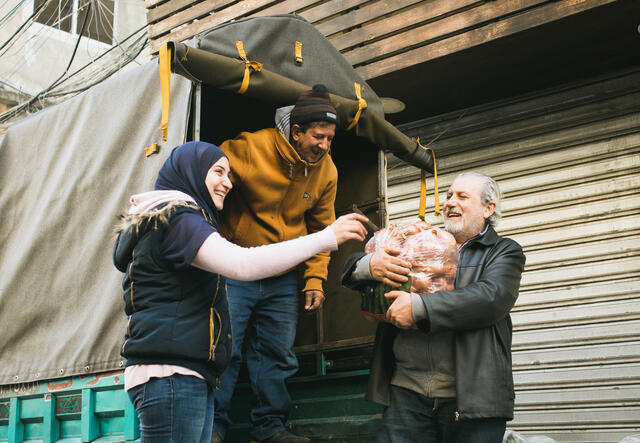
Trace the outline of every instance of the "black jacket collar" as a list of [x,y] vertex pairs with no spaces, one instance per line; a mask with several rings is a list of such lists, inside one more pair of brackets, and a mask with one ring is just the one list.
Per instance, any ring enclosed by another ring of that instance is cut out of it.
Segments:
[[477,243],[484,246],[492,246],[498,241],[499,237],[492,226],[488,225],[484,233],[480,233],[473,237],[462,246],[467,247],[471,245]]

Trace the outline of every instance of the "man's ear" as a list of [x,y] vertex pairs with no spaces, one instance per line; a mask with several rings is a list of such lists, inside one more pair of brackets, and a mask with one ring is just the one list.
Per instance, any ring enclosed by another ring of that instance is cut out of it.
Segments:
[[490,201],[484,206],[483,215],[486,221],[490,216],[494,214],[496,208],[496,204],[494,201]]
[[298,140],[302,131],[302,130],[301,126],[297,124],[293,124],[291,127],[290,132],[291,138],[296,141]]

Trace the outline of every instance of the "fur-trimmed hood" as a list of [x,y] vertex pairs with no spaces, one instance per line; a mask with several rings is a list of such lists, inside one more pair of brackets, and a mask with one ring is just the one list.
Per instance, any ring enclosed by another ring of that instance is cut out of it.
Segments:
[[128,213],[120,215],[120,220],[115,229],[116,238],[113,253],[113,261],[116,268],[122,272],[126,272],[128,264],[131,261],[133,252],[140,238],[152,230],[156,230],[167,226],[171,217],[178,208],[186,208],[195,210],[200,212],[201,208],[197,205],[193,203],[182,201],[173,201],[163,206],[147,211],[135,213]]

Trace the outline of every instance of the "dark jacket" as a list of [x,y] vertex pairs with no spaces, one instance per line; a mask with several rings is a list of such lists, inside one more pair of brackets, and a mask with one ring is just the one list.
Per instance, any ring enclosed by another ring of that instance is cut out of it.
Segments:
[[166,227],[171,217],[179,211],[201,212],[195,209],[180,207],[161,211],[154,217],[131,224],[120,232],[115,243],[113,260],[117,268],[126,274],[123,280],[125,311],[129,319],[121,354],[127,358],[127,366],[135,364],[170,364],[182,366],[197,371],[213,386],[217,385],[217,379],[227,366],[231,356],[231,333],[225,281],[223,277],[191,266],[181,271],[173,270],[160,252],[160,248]]
[[[419,321],[418,325],[425,333],[449,330],[455,331],[456,385],[458,411],[462,419],[491,417],[513,419],[514,395],[511,355],[512,325],[509,313],[517,300],[521,276],[525,262],[525,257],[519,244],[512,240],[498,236],[490,225],[485,233],[470,240],[461,250],[454,290],[420,295],[428,312],[428,321]],[[390,381],[394,371],[393,342],[399,329],[387,323],[380,323],[376,332],[371,372],[366,399],[388,406]],[[354,255],[346,262],[343,283],[357,289],[358,284],[349,283],[348,277],[353,270],[359,257]]]

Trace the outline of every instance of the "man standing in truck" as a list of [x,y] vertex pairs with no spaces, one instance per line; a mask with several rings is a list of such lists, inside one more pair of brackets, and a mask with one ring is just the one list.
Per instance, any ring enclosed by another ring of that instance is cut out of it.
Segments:
[[[312,90],[302,93],[293,107],[283,108],[276,113],[276,127],[251,133],[243,132],[237,138],[222,143],[220,147],[229,158],[233,188],[227,197],[221,223],[223,237],[244,247],[260,246],[294,238],[323,229],[335,220],[334,204],[337,186],[337,170],[328,152],[336,130],[337,115],[324,85],[315,85]],[[242,344],[246,337],[246,358],[254,399],[251,412],[252,434],[260,442],[309,442],[307,438],[295,436],[284,428],[292,405],[285,380],[297,371],[298,363],[293,349],[298,315],[298,271],[294,269],[279,276],[252,282],[228,280],[228,291],[233,333],[233,355],[231,363],[221,379],[219,388],[215,394],[215,421],[212,442],[221,442],[230,424],[229,406],[242,360]],[[329,253],[320,253],[305,262],[303,291],[306,311],[311,312],[321,308],[324,301],[322,285],[327,276]]]

